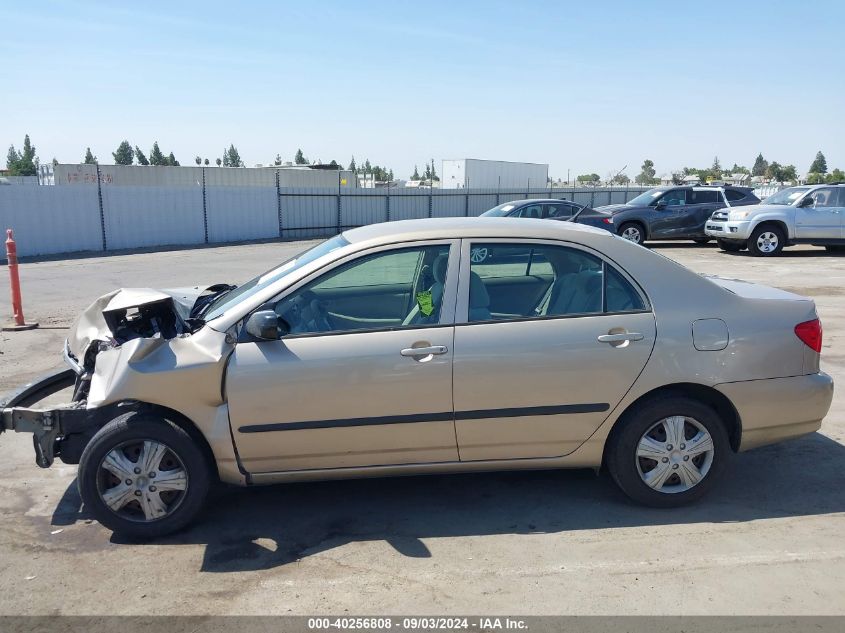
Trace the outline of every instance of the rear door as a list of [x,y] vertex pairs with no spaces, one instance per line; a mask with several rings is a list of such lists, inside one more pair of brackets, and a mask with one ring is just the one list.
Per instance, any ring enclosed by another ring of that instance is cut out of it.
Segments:
[[800,207],[795,209],[796,217],[796,237],[800,239],[840,239],[842,235],[842,207],[839,198],[841,188],[835,187],[823,187],[810,192],[806,195],[813,200],[813,205],[808,207]]
[[725,206],[721,192],[717,190],[698,190],[694,189],[687,192],[687,204],[679,216],[678,237],[703,237],[705,224],[715,210]]
[[[551,457],[569,454],[584,442],[598,427],[633,384],[647,362],[655,341],[655,320],[646,299],[627,276],[594,253],[576,246],[538,240],[464,240],[455,333],[453,389],[457,438],[461,461]],[[506,308],[509,298],[492,280],[505,276],[506,261],[518,255],[543,264],[534,271],[551,277],[553,282],[532,307],[521,300]],[[485,248],[495,256],[487,263],[473,263],[468,256],[471,248]]]

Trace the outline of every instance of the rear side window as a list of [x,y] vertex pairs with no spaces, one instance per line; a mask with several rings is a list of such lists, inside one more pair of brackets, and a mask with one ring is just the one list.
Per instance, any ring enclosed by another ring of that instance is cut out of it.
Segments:
[[740,191],[728,189],[724,192],[728,201],[736,201],[741,200],[745,198],[745,194]]
[[688,192],[688,197],[691,201],[690,204],[696,204],[715,203],[720,201],[718,195],[718,191],[699,191],[693,190]]
[[486,258],[471,257],[469,291],[469,322],[479,322],[520,318],[587,315],[646,310],[646,302],[627,279],[611,265],[591,254],[574,248],[559,246],[490,243],[492,244],[472,244],[471,253],[483,252]]

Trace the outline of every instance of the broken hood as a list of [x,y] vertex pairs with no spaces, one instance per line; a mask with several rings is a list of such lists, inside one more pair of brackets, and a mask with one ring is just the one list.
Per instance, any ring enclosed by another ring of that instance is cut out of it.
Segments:
[[171,289],[127,288],[116,290],[100,297],[84,310],[70,329],[67,340],[69,350],[80,362],[84,361],[85,355],[92,341],[109,341],[120,344],[133,338],[150,337],[172,338],[181,334],[189,333],[187,322],[194,307],[200,298],[229,287],[220,284]]

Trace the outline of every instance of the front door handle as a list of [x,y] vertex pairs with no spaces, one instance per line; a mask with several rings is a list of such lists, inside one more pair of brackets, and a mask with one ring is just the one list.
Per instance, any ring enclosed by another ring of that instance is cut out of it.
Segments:
[[432,346],[411,348],[405,348],[400,351],[400,355],[404,357],[414,357],[434,355],[441,355],[448,352],[448,347],[441,345],[436,345]]
[[638,341],[643,339],[644,335],[640,333],[630,332],[623,333],[609,334],[600,335],[596,338],[599,342],[612,344],[633,341]]

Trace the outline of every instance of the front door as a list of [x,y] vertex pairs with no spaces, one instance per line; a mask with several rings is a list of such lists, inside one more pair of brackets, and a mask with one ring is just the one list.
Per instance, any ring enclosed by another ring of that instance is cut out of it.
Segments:
[[687,204],[687,191],[683,189],[676,189],[665,192],[657,202],[661,203],[660,208],[654,208],[653,219],[650,223],[649,232],[650,237],[665,239],[683,236],[684,216]]
[[233,436],[244,468],[250,473],[457,461],[452,402],[453,321],[456,289],[457,242],[441,241],[387,249],[354,256],[298,286],[269,305],[288,324],[289,334],[276,341],[256,341],[241,337],[227,367],[226,388]]
[[[493,257],[479,264],[463,258],[455,333],[454,358],[454,401],[457,438],[461,461],[553,457],[571,453],[595,431],[629,389],[647,362],[655,341],[655,320],[646,300],[622,273],[589,251],[537,241],[519,243],[487,240],[474,243],[467,241],[462,248],[486,248]],[[526,295],[506,292],[508,282],[520,283],[520,276],[550,278],[552,282],[538,300],[529,300]],[[527,268],[525,261],[541,263]]]
[[842,239],[843,205],[839,203],[840,188],[826,187],[810,191],[804,199],[811,198],[814,203],[810,206],[796,208],[796,237],[800,239]]

